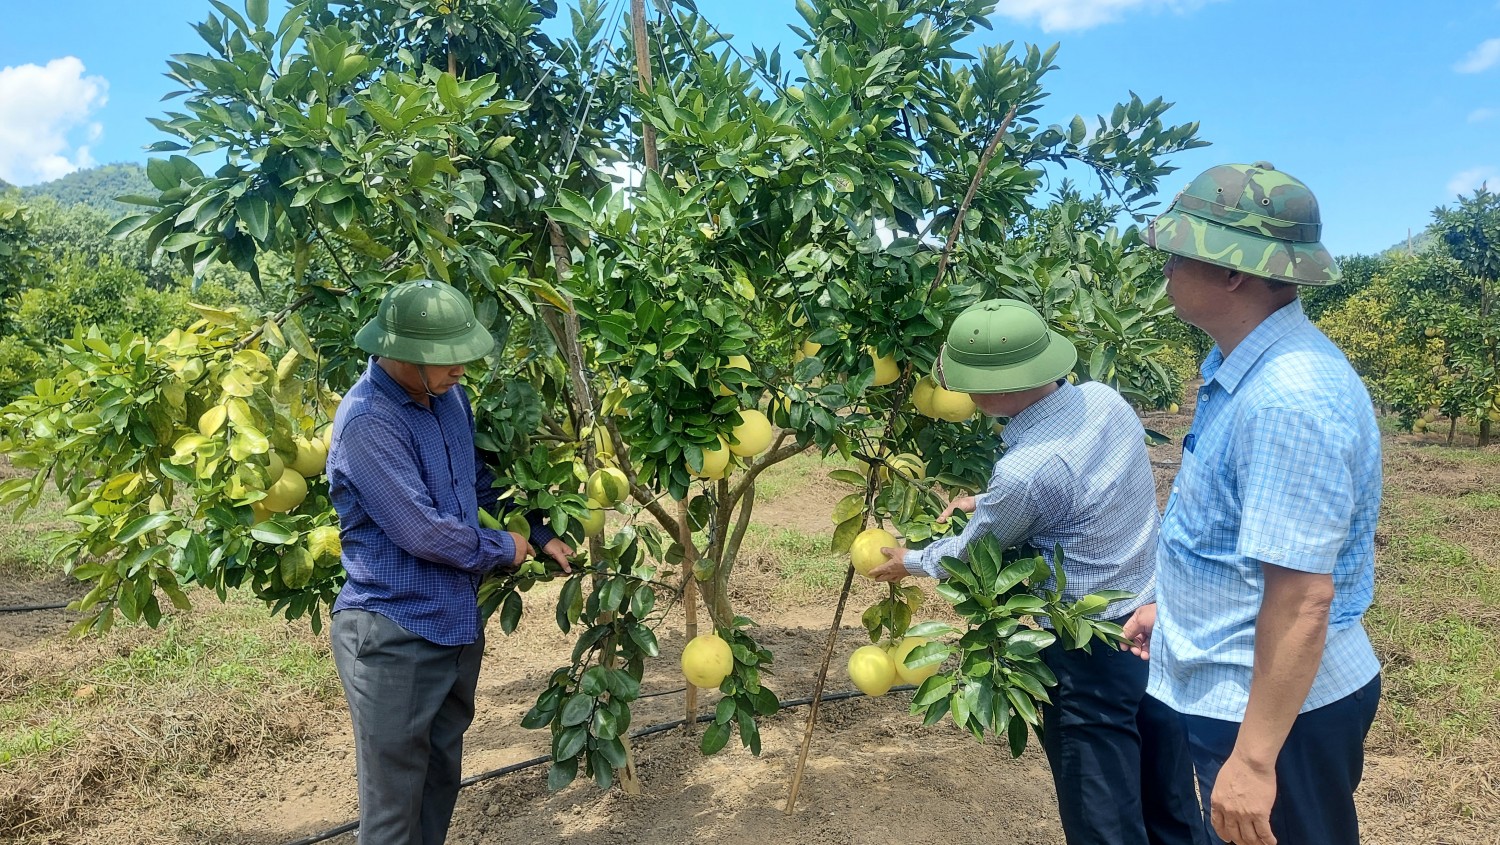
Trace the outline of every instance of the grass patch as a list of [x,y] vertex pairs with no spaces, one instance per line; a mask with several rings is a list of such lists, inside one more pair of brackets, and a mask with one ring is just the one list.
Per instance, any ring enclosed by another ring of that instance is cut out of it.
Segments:
[[54,532],[71,526],[59,516],[67,507],[65,501],[52,485],[48,484],[45,488],[39,505],[18,517],[14,509],[0,517],[0,576],[32,581],[58,571],[48,563],[58,544],[50,535]]
[[794,494],[808,486],[824,479],[829,471],[839,468],[852,468],[853,462],[846,462],[836,454],[825,460],[814,451],[808,451],[793,456],[763,471],[756,479],[756,498],[758,503],[772,502],[789,494]]
[[270,755],[308,737],[314,713],[340,706],[340,688],[326,643],[301,625],[270,617],[264,607],[248,597],[234,597],[223,606],[209,592],[195,594],[200,610],[167,618],[158,630],[122,626],[103,637],[79,642],[59,641],[44,658],[39,653],[28,662],[0,668],[0,834],[55,835],[86,820],[87,813],[115,796],[142,802],[160,800],[162,792],[191,794],[193,781],[218,765],[249,754]]
[[774,561],[780,581],[780,588],[795,597],[808,597],[814,595],[826,595],[829,590],[835,590],[842,584],[848,557],[830,552],[828,534],[817,535],[782,527],[774,528],[752,523],[747,530],[745,546],[759,549]]
[[[1474,532],[1474,527],[1494,518],[1487,513],[1500,506],[1500,496],[1485,492],[1453,497],[1409,493],[1387,501],[1381,531],[1388,539],[1378,561],[1376,600],[1367,617],[1367,629],[1385,663],[1385,703],[1399,731],[1431,755],[1459,753],[1481,744],[1500,742],[1500,562],[1494,559],[1495,542],[1488,531]],[[1483,463],[1485,455],[1469,450],[1460,460]]]

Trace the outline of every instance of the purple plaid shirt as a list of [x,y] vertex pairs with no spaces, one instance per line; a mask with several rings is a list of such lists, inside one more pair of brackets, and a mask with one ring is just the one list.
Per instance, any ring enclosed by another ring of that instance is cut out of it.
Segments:
[[[327,470],[332,501],[339,516],[343,564],[349,576],[332,610],[360,609],[381,614],[415,634],[441,646],[475,643],[480,626],[476,589],[486,572],[511,563],[516,549],[509,532],[479,527],[478,508],[493,509],[498,496],[493,475],[478,457],[473,441],[474,421],[464,388],[457,386],[431,401],[430,409],[416,402],[372,358],[366,372],[348,392],[336,413]],[[556,536],[533,514],[530,541],[539,548]]]

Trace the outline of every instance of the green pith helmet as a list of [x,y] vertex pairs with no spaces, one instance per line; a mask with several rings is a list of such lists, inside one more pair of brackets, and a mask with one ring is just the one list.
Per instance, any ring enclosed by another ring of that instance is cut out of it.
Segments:
[[487,328],[478,322],[468,299],[463,293],[446,283],[429,280],[415,280],[402,283],[390,289],[381,300],[376,316],[356,334],[356,343],[361,350],[380,357],[415,364],[449,366],[470,363],[487,355],[493,349],[494,341]]
[[945,389],[967,393],[1008,393],[1036,388],[1064,377],[1076,363],[1077,353],[1072,343],[1048,327],[1043,317],[1028,303],[1009,299],[997,299],[977,303],[957,317],[941,350],[935,370],[938,381]]
[[1264,162],[1249,165],[1233,164],[1214,166],[1195,178],[1147,228],[1144,237],[1147,243],[1166,252],[1269,279],[1310,286],[1332,285],[1340,279],[1340,271],[1328,250],[1320,243],[1321,225],[1317,200],[1304,183]]

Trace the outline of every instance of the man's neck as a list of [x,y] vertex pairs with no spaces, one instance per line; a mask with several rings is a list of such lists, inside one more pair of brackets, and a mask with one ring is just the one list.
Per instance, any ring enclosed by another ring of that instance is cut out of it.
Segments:
[[[430,396],[425,386],[420,383],[420,374],[416,365],[408,364],[377,357],[376,364],[400,386],[408,395],[411,399],[424,407],[431,408]],[[416,386],[409,383],[414,379],[418,380]]]
[[1237,303],[1238,307],[1227,309],[1210,325],[1201,327],[1214,341],[1219,348],[1223,357],[1227,359],[1234,349],[1260,325],[1272,315],[1295,300],[1295,295],[1289,299],[1284,298],[1247,300]]

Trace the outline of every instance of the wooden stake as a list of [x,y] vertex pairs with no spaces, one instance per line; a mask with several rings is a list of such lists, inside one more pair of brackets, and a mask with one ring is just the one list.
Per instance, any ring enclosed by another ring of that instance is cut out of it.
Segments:
[[[652,73],[650,65],[646,29],[644,0],[632,0],[631,6],[632,16],[632,32],[638,80],[638,89],[643,93],[649,93],[652,83]],[[645,165],[647,170],[654,173],[659,172],[659,166],[656,139],[656,131],[653,124],[643,116],[642,121],[642,138]]]
[[831,627],[828,636],[822,661],[819,670],[794,773],[790,786],[785,813],[793,814],[799,792],[829,666],[839,633],[842,615],[851,589],[854,570],[852,563],[847,569]]
[[[683,550],[683,578],[682,599],[685,615],[685,636],[688,643],[697,635],[696,592],[696,578],[694,574],[695,555],[687,499],[682,499],[679,503],[679,541]],[[696,731],[698,710],[697,688],[691,681],[687,681],[685,696],[684,731],[690,735]]]

